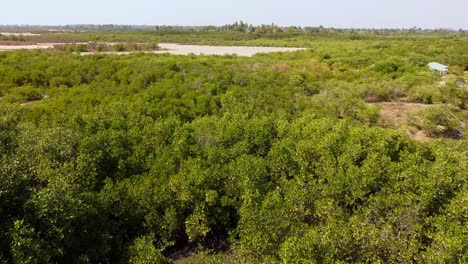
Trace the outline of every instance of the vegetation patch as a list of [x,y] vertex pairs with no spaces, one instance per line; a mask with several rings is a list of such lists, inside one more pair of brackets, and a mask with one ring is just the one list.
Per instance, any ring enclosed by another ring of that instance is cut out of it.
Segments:
[[[129,29],[83,26],[80,31],[26,37],[51,42],[56,39],[124,43],[189,43],[231,46],[307,47],[307,50],[259,54],[249,57],[230,55],[181,55],[137,53],[121,56],[106,54],[81,56],[74,51],[90,48],[78,45],[67,47],[68,51],[44,50],[0,51],[0,263],[415,263],[466,263],[468,248],[466,227],[468,211],[468,145],[464,131],[467,114],[468,91],[460,83],[468,63],[468,42],[465,32],[360,30],[341,31],[321,28],[281,28],[271,25],[255,28],[242,24],[217,28],[195,29],[189,28]],[[440,75],[426,67],[433,60],[449,66],[450,78],[440,86]]]

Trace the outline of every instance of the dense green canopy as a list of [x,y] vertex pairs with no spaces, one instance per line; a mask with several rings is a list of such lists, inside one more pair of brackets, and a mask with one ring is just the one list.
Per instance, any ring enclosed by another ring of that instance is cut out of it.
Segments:
[[[307,46],[308,50],[291,53],[262,54],[249,58],[233,56],[178,56],[145,54],[80,56],[72,53],[41,51],[1,52],[0,60],[0,263],[162,263],[185,257],[195,263],[412,263],[462,263],[468,261],[468,188],[468,142],[463,137],[462,123],[466,121],[468,90],[458,85],[464,81],[463,69],[468,66],[466,37],[414,36],[384,37],[315,36],[296,37],[291,45]],[[415,141],[402,132],[379,127],[379,108],[366,103],[371,97],[373,101],[405,101],[438,104],[413,117],[420,128],[434,138],[426,142]],[[437,85],[439,76],[428,69],[427,63],[434,60],[450,64],[452,77],[443,85]],[[287,38],[275,39],[271,37],[264,40],[265,44],[289,42]],[[456,131],[459,140],[450,139]]]

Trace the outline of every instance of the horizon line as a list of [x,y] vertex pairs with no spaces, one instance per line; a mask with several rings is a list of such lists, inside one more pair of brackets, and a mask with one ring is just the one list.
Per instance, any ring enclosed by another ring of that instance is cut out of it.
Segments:
[[[61,24],[0,24],[0,27],[66,27],[89,26],[116,26],[121,27],[125,26],[132,27],[164,27],[197,28],[216,27],[218,28],[229,25],[232,25],[237,22],[243,22],[241,21],[237,21],[230,24],[214,24],[198,25],[166,24],[116,24],[112,23],[106,24],[81,23]],[[413,29],[420,30],[434,30],[457,31],[468,31],[468,28],[442,27],[434,28],[414,26],[412,27],[339,27],[320,25],[279,25],[275,23],[256,24],[246,23],[245,24],[250,26],[257,27],[272,25],[277,26],[280,28],[313,28],[336,29],[342,29],[346,30],[348,29],[371,30],[409,30]]]

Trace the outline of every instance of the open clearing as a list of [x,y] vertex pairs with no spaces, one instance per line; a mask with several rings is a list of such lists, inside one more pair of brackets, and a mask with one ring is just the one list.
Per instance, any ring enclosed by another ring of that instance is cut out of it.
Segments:
[[[249,57],[259,53],[284,52],[289,52],[301,50],[305,50],[305,48],[270,47],[250,46],[216,46],[194,45],[183,45],[171,43],[159,43],[158,45],[162,50],[150,51],[146,51],[145,53],[165,54],[182,55],[227,55],[234,54],[240,56],[245,56]],[[135,52],[83,52],[82,55],[107,54],[115,54],[122,55],[129,54]],[[143,52],[141,51],[135,51],[138,52]]]
[[[48,49],[53,49],[57,46],[67,45],[72,44],[89,44],[89,42],[79,42],[77,43],[38,43],[30,44],[30,43],[22,45],[0,45],[0,51],[25,50],[29,50]],[[110,45],[114,45],[111,42]]]
[[192,54],[199,55],[203,54],[208,55],[218,55],[235,54],[239,56],[252,56],[259,53],[282,52],[288,52],[302,50],[306,48],[297,48],[275,47],[265,47],[243,46],[215,46],[193,45],[182,45],[171,43],[161,43],[157,45],[163,50],[153,52],[156,53],[168,53],[176,55],[187,55]]
[[431,106],[431,105],[415,103],[407,103],[385,102],[380,103],[371,103],[368,105],[381,106],[379,125],[386,128],[397,129],[403,128],[406,134],[412,138],[416,140],[422,141],[426,141],[430,138],[421,130],[415,127],[410,125],[409,121],[412,114]]
[[7,36],[7,37],[14,36],[40,36],[41,34],[32,33],[26,32],[0,32],[0,35]]
[[[305,48],[272,47],[248,46],[216,46],[194,45],[183,45],[171,43],[161,43],[157,45],[162,49],[160,50],[150,51],[142,51],[148,53],[182,55],[221,55],[234,54],[240,56],[245,56],[249,57],[259,53],[282,52],[289,52],[301,50],[305,50]],[[52,49],[58,45],[65,45],[70,43],[38,43],[34,45],[0,45],[0,51],[5,51],[27,49],[27,50],[42,49]],[[114,54],[123,55],[135,52],[83,52],[82,55],[105,54]],[[109,43],[112,45],[116,43]],[[141,51],[134,51],[137,52],[143,52]]]
[[39,44],[29,45],[0,45],[0,51],[4,51],[21,50],[29,50],[48,49],[53,49],[55,44],[59,44],[57,43],[37,43]]

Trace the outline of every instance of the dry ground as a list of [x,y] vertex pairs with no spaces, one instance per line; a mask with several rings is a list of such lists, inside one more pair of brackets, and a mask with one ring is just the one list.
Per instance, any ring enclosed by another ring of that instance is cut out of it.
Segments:
[[[300,50],[304,50],[304,48],[297,48],[275,47],[265,47],[233,46],[216,46],[194,45],[184,45],[169,43],[159,43],[158,45],[162,50],[150,51],[146,53],[164,54],[166,53],[176,55],[192,55],[190,54],[199,55],[227,55],[234,54],[240,56],[245,56],[249,57],[259,53],[282,52],[290,52]],[[123,55],[132,53],[134,52],[84,52],[80,55],[108,54],[112,54]],[[140,50],[135,52],[141,52]]]
[[428,107],[432,105],[413,103],[408,103],[384,102],[379,103],[370,103],[370,105],[381,107],[379,125],[386,128],[401,130],[407,134],[412,138],[416,140],[422,141],[426,141],[430,139],[423,131],[411,125],[409,122],[411,114],[415,113]]
[[41,102],[45,99],[47,99],[50,97],[47,95],[43,95],[43,98],[41,99],[28,101],[20,104],[22,105],[20,106],[30,106],[35,105]]
[[156,51],[155,53],[168,53],[178,55],[187,55],[192,54],[199,55],[203,54],[208,55],[217,55],[236,54],[240,56],[252,56],[258,53],[283,52],[288,52],[300,50],[304,50],[304,48],[297,48],[275,47],[260,47],[238,46],[215,46],[193,45],[182,45],[171,43],[161,43],[157,45],[164,50],[160,51]]
[[22,50],[31,50],[46,49],[50,49],[54,48],[54,47],[53,43],[48,44],[50,43],[34,44],[26,43],[22,45],[0,45],[0,51]]
[[[271,47],[261,47],[255,46],[251,47],[247,46],[216,46],[194,45],[183,45],[171,43],[161,43],[157,45],[163,50],[149,51],[146,52],[151,53],[162,54],[167,53],[177,55],[192,55],[190,54],[199,55],[218,55],[235,54],[239,56],[245,56],[249,57],[259,53],[282,52],[290,52],[300,50],[304,50],[304,48]],[[4,45],[0,43],[0,51],[18,50],[25,49],[29,50],[40,49],[52,49],[60,45],[65,45],[68,43],[30,43],[18,45],[12,45],[12,43],[4,43]],[[105,54],[116,54],[123,55],[133,53],[131,52],[83,52],[82,55]],[[109,45],[115,45],[115,43],[105,43]],[[84,43],[75,43],[79,45]],[[140,50],[135,52],[141,52]]]
[[7,36],[39,36],[42,34],[38,34],[27,32],[0,32],[0,35]]

